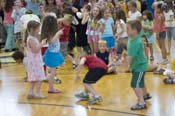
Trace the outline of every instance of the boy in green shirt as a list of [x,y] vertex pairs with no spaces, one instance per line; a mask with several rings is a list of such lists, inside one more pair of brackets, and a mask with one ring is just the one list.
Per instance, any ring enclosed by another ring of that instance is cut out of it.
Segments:
[[129,21],[127,24],[127,31],[129,38],[127,47],[128,51],[128,55],[129,69],[131,70],[132,74],[131,86],[134,90],[138,99],[138,103],[130,108],[132,109],[130,110],[137,110],[146,109],[146,105],[145,100],[147,100],[151,98],[151,97],[147,92],[144,83],[144,79],[145,71],[147,70],[148,66],[147,58],[146,57],[144,52],[144,48],[141,37],[142,35],[142,27],[141,22],[137,20],[132,20],[134,21]]

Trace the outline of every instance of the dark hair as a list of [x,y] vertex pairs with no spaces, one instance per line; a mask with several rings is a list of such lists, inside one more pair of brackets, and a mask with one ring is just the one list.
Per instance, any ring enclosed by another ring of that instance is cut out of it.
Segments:
[[167,0],[165,1],[166,7],[165,6],[166,10],[168,10],[172,9],[172,10],[175,14],[175,9],[173,5],[173,0]]
[[63,11],[63,14],[68,14],[73,15],[74,13],[72,9],[72,6],[66,6]]
[[27,27],[28,32],[30,32],[30,29],[35,29],[39,27],[40,25],[40,23],[33,20],[32,20],[28,22]]
[[24,13],[27,14],[33,14],[33,11],[29,9]]
[[128,26],[129,24],[132,29],[136,29],[138,33],[140,33],[142,29],[142,25],[140,20],[130,20],[132,21],[128,21],[127,24]]
[[158,3],[157,6],[157,8],[161,10],[162,12],[165,8],[164,3]]
[[151,21],[153,20],[153,17],[151,12],[147,10],[145,10],[145,12],[144,10],[142,14],[147,16],[148,20]]
[[147,35],[143,35],[140,37],[145,38],[147,48],[149,46],[147,37],[145,36]]
[[132,5],[133,7],[137,8],[137,4],[136,4],[135,0],[131,0],[127,2],[129,3],[128,4]]
[[126,17],[125,13],[122,9],[118,9],[115,14],[116,14],[116,19],[118,20],[122,19],[126,24]]
[[91,6],[90,5],[86,5],[84,6],[90,13],[91,9]]
[[6,0],[4,8],[5,11],[8,12],[12,11],[14,5],[14,1],[12,0]]
[[20,51],[17,51],[12,54],[12,58],[15,60],[23,60],[24,58],[24,53]]
[[[46,4],[46,6],[49,5],[48,0],[45,0]],[[56,0],[54,0],[53,4],[56,6]]]
[[57,19],[53,16],[49,16],[51,15],[47,16],[44,18],[41,30],[41,40],[44,39],[48,39],[48,41],[57,33],[58,29]]

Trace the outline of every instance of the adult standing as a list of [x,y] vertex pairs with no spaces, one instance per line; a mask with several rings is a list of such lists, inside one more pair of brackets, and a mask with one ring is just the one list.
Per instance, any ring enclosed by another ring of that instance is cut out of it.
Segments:
[[5,44],[5,52],[8,52],[12,50],[15,50],[15,43],[13,34],[14,32],[14,24],[13,24],[14,22],[12,18],[11,19],[11,15],[13,10],[13,4],[14,6],[13,0],[8,0],[5,2],[4,13],[4,19],[3,23],[7,33],[7,38]]

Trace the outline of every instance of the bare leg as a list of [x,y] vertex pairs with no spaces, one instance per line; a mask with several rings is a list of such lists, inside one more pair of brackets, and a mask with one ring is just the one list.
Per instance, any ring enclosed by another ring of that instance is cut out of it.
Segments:
[[98,43],[94,42],[93,41],[94,51],[93,56],[97,51],[98,53]]
[[33,95],[34,91],[32,90],[34,90],[35,82],[31,81],[33,82],[30,82],[30,86],[28,95]]
[[149,44],[150,52],[151,57],[153,57],[153,45],[151,44]]
[[134,92],[135,92],[138,99],[138,103],[141,104],[145,104],[145,101],[144,101],[142,88],[133,88]]
[[170,54],[171,50],[171,39],[168,38],[168,54]]
[[36,94],[39,95],[40,95],[41,83],[43,82],[39,81],[38,80],[37,85]]
[[54,85],[54,77],[56,73],[56,68],[50,68],[50,76],[48,80],[49,80],[49,90],[52,90],[50,91],[54,90],[53,83]]
[[97,93],[91,84],[87,84],[86,83],[82,84],[84,85],[86,91],[87,89],[88,93],[92,94],[93,97],[99,97],[98,93]]

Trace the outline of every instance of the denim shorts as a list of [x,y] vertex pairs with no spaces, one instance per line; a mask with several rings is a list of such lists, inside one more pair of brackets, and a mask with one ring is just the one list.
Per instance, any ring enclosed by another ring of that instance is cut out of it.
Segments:
[[175,41],[175,27],[167,27],[167,32],[166,30],[167,34],[167,38],[170,40],[173,38]]
[[166,37],[166,32],[160,32],[159,35],[159,39],[165,39]]
[[113,36],[109,36],[111,37],[102,37],[103,40],[107,42],[107,48],[115,48],[115,40]]

